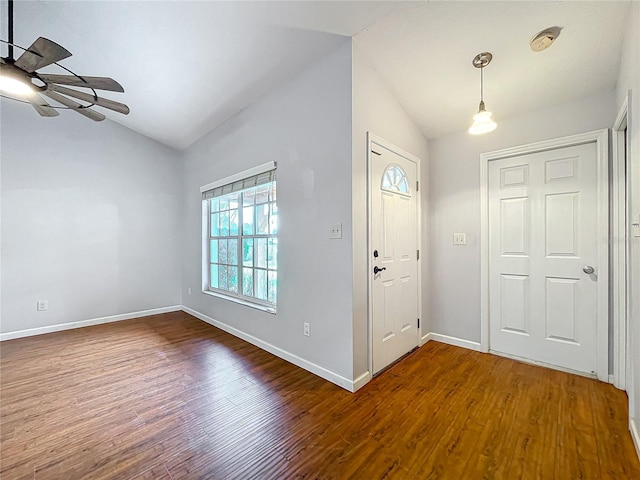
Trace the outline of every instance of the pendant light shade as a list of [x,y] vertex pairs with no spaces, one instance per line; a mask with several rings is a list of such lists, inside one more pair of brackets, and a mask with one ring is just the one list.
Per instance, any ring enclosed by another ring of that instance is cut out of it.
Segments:
[[473,117],[473,124],[468,130],[470,134],[474,135],[478,135],[488,133],[496,129],[497,125],[492,119],[492,112],[486,111],[485,106],[483,101],[480,102],[479,111]]
[[481,73],[481,98],[478,111],[473,117],[473,124],[468,130],[471,135],[479,135],[488,133],[496,129],[497,125],[492,119],[492,113],[486,110],[484,101],[483,100],[483,68],[491,62],[492,58],[492,54],[488,52],[483,52],[474,57],[473,62],[474,67],[479,68]]

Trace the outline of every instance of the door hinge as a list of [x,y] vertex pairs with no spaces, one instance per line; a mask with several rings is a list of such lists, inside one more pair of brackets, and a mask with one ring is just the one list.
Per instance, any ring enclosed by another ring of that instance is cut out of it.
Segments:
[[419,191],[419,181],[416,181],[416,191]]
[[420,257],[420,253],[418,249],[417,251],[417,259],[418,261]]
[[417,321],[418,319],[418,328],[420,328],[420,320],[418,317]]

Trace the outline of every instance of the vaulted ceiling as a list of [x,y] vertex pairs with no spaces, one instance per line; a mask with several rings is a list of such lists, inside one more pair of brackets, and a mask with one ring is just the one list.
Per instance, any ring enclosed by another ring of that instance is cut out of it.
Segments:
[[[63,45],[74,54],[61,63],[81,75],[112,76],[124,86],[127,93],[104,95],[130,105],[130,116],[106,112],[110,119],[177,149],[184,148],[332,49],[349,35],[378,70],[383,79],[428,138],[466,128],[479,100],[479,74],[470,64],[474,54],[487,50],[494,54],[494,60],[485,71],[485,101],[497,120],[557,104],[615,87],[628,2],[484,2],[435,1],[431,2],[311,1],[307,2],[127,1],[17,1],[15,3],[15,43],[26,47],[40,35]],[[527,44],[532,35],[549,25],[563,27],[559,40],[547,51],[534,54]],[[6,39],[6,1],[2,1],[2,39]]]
[[[487,50],[493,54],[493,60],[484,70],[486,105],[497,121],[531,111],[550,107],[614,88],[618,76],[623,36],[630,2],[544,1],[480,1],[458,2],[443,1],[439,2],[423,2],[392,12],[355,37],[355,43],[369,56],[394,94],[429,139],[470,126],[472,115],[477,111],[480,94],[480,74],[471,62],[476,54]],[[545,51],[534,53],[529,46],[530,39],[541,30],[554,26],[561,27],[561,32],[555,43]]]

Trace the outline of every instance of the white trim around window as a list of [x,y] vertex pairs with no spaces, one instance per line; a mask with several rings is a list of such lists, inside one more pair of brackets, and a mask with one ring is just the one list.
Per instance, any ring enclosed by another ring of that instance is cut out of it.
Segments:
[[275,197],[275,176],[276,162],[269,162],[210,183],[201,187],[202,201],[202,293],[276,314],[277,268],[277,209]]
[[265,173],[272,170],[275,170],[277,165],[275,161],[271,161],[257,166],[238,173],[210,183],[200,187],[200,192],[202,193],[224,185],[230,184],[240,180]]

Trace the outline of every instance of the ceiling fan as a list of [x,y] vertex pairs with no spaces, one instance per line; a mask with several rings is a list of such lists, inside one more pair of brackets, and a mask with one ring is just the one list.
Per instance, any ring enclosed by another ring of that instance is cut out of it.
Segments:
[[[104,90],[124,93],[124,89],[117,81],[107,77],[98,77],[80,76],[57,62],[73,55],[59,44],[41,36],[28,48],[17,46],[13,40],[13,8],[14,0],[8,0],[8,41],[0,40],[8,46],[8,57],[0,57],[0,95],[11,99],[30,103],[42,117],[54,117],[59,115],[58,109],[71,109],[95,121],[103,121],[106,116],[90,107],[99,106],[125,115],[130,112],[129,107],[122,103],[99,97],[95,90]],[[71,75],[65,75],[40,73],[37,71],[53,63]],[[14,47],[24,50],[17,60],[13,58]],[[89,89],[89,94],[66,86],[79,87]],[[62,106],[53,106],[44,99],[43,95]]]

